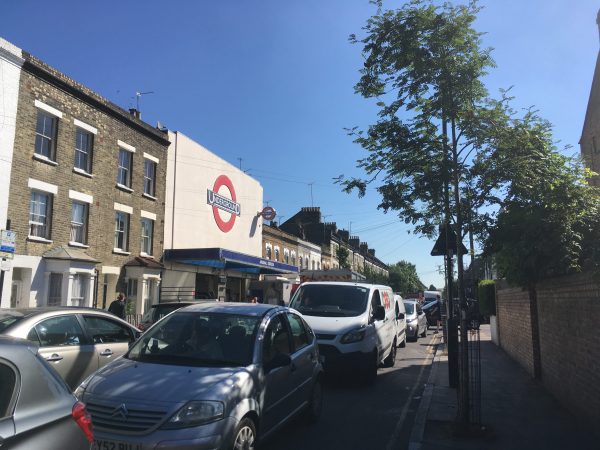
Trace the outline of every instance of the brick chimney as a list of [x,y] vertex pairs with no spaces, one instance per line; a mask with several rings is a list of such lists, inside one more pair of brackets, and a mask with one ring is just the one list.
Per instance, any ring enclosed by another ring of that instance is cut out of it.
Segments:
[[372,257],[374,258],[375,256],[375,249],[368,249],[368,254]]
[[141,120],[141,112],[135,108],[130,108],[129,111],[130,115],[136,118]]
[[349,239],[349,243],[353,248],[358,249],[360,244],[360,240],[359,237],[355,236],[353,236]]

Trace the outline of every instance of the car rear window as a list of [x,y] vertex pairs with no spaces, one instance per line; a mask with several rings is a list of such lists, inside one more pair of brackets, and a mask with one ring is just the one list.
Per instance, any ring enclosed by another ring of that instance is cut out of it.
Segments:
[[0,363],[0,419],[11,415],[8,409],[12,399],[16,385],[16,375],[13,369],[6,364]]
[[165,316],[176,310],[189,305],[188,304],[172,303],[174,304],[162,304],[155,307],[154,322],[156,322]]

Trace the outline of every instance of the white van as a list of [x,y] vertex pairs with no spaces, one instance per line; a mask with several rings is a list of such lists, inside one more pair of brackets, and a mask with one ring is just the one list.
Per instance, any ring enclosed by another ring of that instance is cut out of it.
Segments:
[[394,320],[396,328],[396,340],[397,346],[401,347],[405,347],[407,339],[406,332],[406,313],[404,304],[403,299],[400,295],[396,294],[394,296],[394,301],[395,315]]
[[391,367],[395,364],[397,341],[395,318],[395,304],[394,293],[389,286],[347,282],[308,282],[300,285],[290,302],[290,306],[300,312],[316,334],[320,352],[326,372],[341,371],[362,376],[366,382],[373,382],[377,375],[377,370],[380,365]]

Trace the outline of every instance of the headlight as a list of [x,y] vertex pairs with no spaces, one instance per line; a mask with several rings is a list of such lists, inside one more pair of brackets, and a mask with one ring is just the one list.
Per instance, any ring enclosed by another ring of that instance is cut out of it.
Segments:
[[224,414],[224,406],[222,402],[214,401],[191,401],[186,404],[177,412],[172,416],[168,422],[164,424],[162,428],[170,429],[171,428],[182,428],[195,426],[214,422],[223,418]]
[[358,342],[363,340],[365,336],[365,330],[364,328],[360,328],[351,331],[347,333],[342,337],[340,342],[343,344]]
[[88,385],[92,378],[93,378],[94,374],[91,374],[83,380],[73,393],[77,398],[78,400],[82,401],[83,396]]

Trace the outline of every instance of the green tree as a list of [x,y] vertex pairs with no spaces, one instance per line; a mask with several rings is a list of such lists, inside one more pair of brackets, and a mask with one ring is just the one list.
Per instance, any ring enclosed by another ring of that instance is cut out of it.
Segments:
[[349,260],[349,252],[347,248],[343,246],[339,246],[338,250],[337,251],[337,257],[339,265],[340,268],[349,269],[351,266]]
[[416,271],[416,267],[414,264],[404,261],[400,261],[397,263],[389,266],[389,283],[393,290],[403,295],[414,293],[425,289],[425,285],[420,280]]

